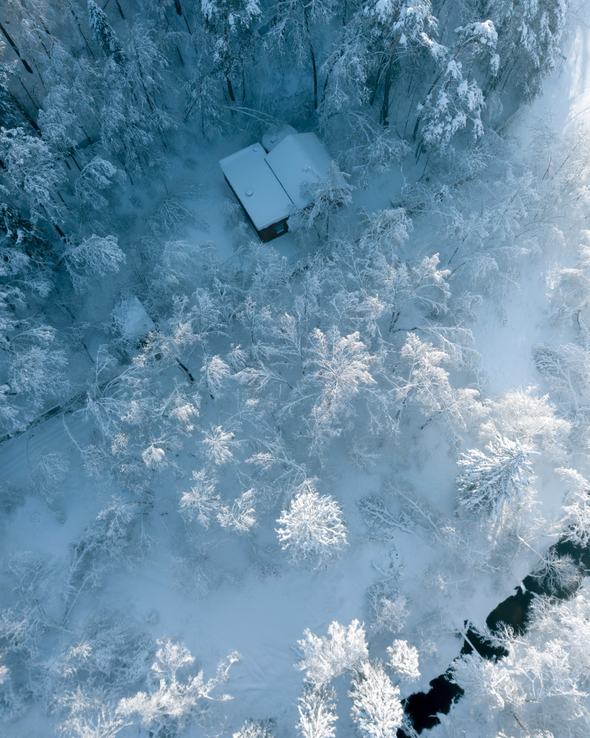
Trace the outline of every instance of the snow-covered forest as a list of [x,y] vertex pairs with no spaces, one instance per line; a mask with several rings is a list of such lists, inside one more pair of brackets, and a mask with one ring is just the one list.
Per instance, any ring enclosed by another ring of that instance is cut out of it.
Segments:
[[[10,738],[218,737],[249,738],[414,738],[586,738],[590,733],[590,445],[590,98],[590,5],[578,0],[2,0],[0,11],[0,733]],[[310,204],[290,211],[287,234],[262,243],[219,168],[219,160],[286,130],[317,133],[334,163],[305,190]],[[454,691],[451,708],[420,714],[410,701],[443,674]],[[492,623],[487,616],[516,591],[528,605]]]

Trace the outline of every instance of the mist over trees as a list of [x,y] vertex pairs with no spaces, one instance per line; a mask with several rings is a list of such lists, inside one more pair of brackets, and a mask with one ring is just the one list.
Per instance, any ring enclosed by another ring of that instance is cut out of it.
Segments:
[[[12,737],[25,729],[71,737],[229,735],[240,738],[367,736],[415,735],[403,702],[456,658],[479,586],[497,603],[531,570],[558,592],[571,586],[570,600],[535,599],[527,632],[494,635],[508,656],[492,662],[467,654],[452,662],[451,676],[466,694],[436,735],[557,735],[566,722],[571,735],[586,735],[590,721],[583,644],[586,592],[578,566],[547,551],[558,539],[586,548],[590,539],[588,436],[590,412],[590,247],[587,217],[590,152],[583,127],[555,132],[547,119],[537,122],[525,152],[512,130],[563,57],[562,38],[572,17],[566,0],[465,0],[459,4],[426,0],[172,0],[13,0],[0,8],[0,449],[7,461],[0,487],[0,527],[3,533],[0,609],[0,716]],[[283,645],[300,687],[265,715],[244,702],[245,664],[227,632],[223,650],[162,626],[157,606],[140,617],[119,593],[161,565],[176,596],[206,609],[220,591],[241,591],[255,575],[266,585],[304,581],[327,592],[357,564],[361,575],[350,586],[358,612],[346,620],[326,611]],[[311,204],[289,216],[289,236],[261,245],[217,169],[218,159],[287,126],[319,133],[334,162],[311,192]],[[491,392],[475,335],[477,321],[504,311],[507,297],[542,259],[552,259],[542,337],[526,360],[535,368],[535,385]],[[49,522],[38,537],[18,533],[44,514]]]

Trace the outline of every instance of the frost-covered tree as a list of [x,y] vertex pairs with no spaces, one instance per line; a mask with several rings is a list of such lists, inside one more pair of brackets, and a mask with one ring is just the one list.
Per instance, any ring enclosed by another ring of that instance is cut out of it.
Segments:
[[261,10],[257,0],[201,0],[201,9],[207,29],[211,36],[210,42],[212,47],[214,69],[225,79],[228,94],[231,102],[236,102],[234,86],[237,78],[242,82],[242,99],[246,96],[245,83],[246,64],[251,57],[257,40],[255,30],[261,15]]
[[64,262],[69,273],[76,291],[80,292],[88,289],[96,276],[102,277],[119,271],[120,265],[125,262],[125,255],[119,246],[117,237],[110,235],[103,238],[94,234],[88,238],[83,239],[79,244],[69,246],[61,258]]
[[143,681],[154,657],[154,643],[151,637],[140,631],[136,623],[127,621],[123,613],[116,612],[106,614],[102,613],[85,624],[82,630],[77,632],[74,637],[61,645],[61,649],[44,663],[43,675],[39,679],[45,702],[49,710],[58,716],[60,734],[78,738],[116,735],[120,730],[131,725],[131,721],[117,712],[117,702],[122,691],[127,691]]
[[254,489],[248,489],[233,501],[231,505],[223,505],[217,514],[217,519],[222,528],[232,530],[238,533],[245,533],[251,531],[255,526],[257,522],[255,502],[256,502],[256,494]]
[[567,490],[565,494],[562,507],[563,517],[562,524],[564,528],[564,538],[571,541],[575,544],[586,548],[590,542],[590,484],[579,472],[574,469],[561,468],[556,470],[567,486]]
[[123,64],[125,60],[121,44],[115,32],[109,23],[105,12],[92,0],[88,0],[88,11],[90,28],[92,29],[94,38],[98,43],[105,55],[112,56],[118,64]]
[[349,695],[352,699],[353,704],[351,714],[358,731],[363,738],[394,738],[402,724],[403,710],[399,697],[399,688],[393,685],[382,663],[378,661],[374,662],[365,661],[356,669]]
[[[476,80],[469,76],[469,56],[477,55],[482,49],[492,55],[496,47],[497,36],[493,23],[489,21],[483,23],[474,23],[455,29],[458,39],[453,49],[442,49],[440,56],[440,70],[431,84],[425,97],[417,106],[417,116],[413,132],[414,140],[422,126],[422,142],[418,148],[418,153],[422,146],[431,147],[438,147],[440,151],[444,151],[455,134],[471,123],[473,139],[476,140],[483,135],[481,115],[484,104],[483,94]],[[497,55],[493,55],[493,68],[497,69]]]
[[[453,389],[449,378],[451,373],[440,364],[456,365],[458,357],[453,357],[448,351],[427,341],[422,341],[416,334],[410,333],[402,347],[401,355],[408,368],[407,377],[399,382],[398,397],[405,405],[413,401],[419,404],[423,413],[431,419],[442,418],[447,422],[447,427],[454,433],[457,427],[466,428],[469,421],[479,418],[483,413],[483,408],[478,399],[479,393],[476,389],[467,388]],[[459,366],[464,362],[459,361]]]
[[278,0],[272,4],[269,12],[270,22],[269,37],[288,58],[294,58],[298,66],[305,68],[310,62],[311,70],[314,109],[318,108],[320,81],[320,69],[321,61],[319,57],[321,30],[335,16],[338,6],[336,0]]
[[581,330],[585,337],[590,329],[589,319],[590,311],[590,231],[584,230],[580,235],[581,242],[578,252],[578,257],[576,265],[558,269],[551,277],[552,284],[551,303],[553,320],[558,321],[565,320]]
[[465,691],[465,695],[453,710],[446,728],[449,735],[461,724],[461,730],[468,734],[488,737],[514,734],[515,729],[533,735],[561,735],[564,731],[571,736],[584,736],[590,725],[590,711],[587,700],[588,688],[588,653],[583,644],[588,635],[589,598],[586,589],[582,588],[574,598],[563,601],[540,597],[533,600],[526,633],[518,636],[509,631],[502,636],[501,644],[508,652],[507,656],[496,661],[483,659],[477,654],[464,655],[452,665],[453,680]]
[[72,738],[113,738],[126,728],[132,725],[131,721],[118,714],[116,710],[116,705],[110,701],[105,689],[85,690],[79,687],[75,692],[67,692],[61,695],[59,701],[59,708],[64,715],[59,724],[60,734]]
[[407,641],[396,639],[391,646],[387,647],[387,654],[389,658],[388,664],[402,681],[414,681],[420,677],[418,650],[414,647],[408,645]]
[[205,362],[201,369],[202,379],[202,383],[207,389],[212,400],[223,395],[224,389],[231,375],[231,369],[227,363],[218,355],[211,357],[206,357]]
[[118,713],[125,717],[139,716],[142,726],[148,729],[155,738],[165,738],[179,734],[185,730],[186,726],[204,710],[208,702],[217,701],[223,702],[233,698],[228,694],[216,694],[215,690],[228,680],[231,666],[240,660],[240,656],[235,652],[230,653],[227,658],[218,664],[216,675],[206,681],[203,669],[195,675],[188,673],[184,679],[183,672],[192,666],[195,660],[187,648],[168,639],[164,639],[158,642],[157,661],[152,665],[148,680],[148,691],[138,693],[131,697],[122,699],[117,706]]
[[560,402],[560,408],[573,420],[578,422],[587,415],[590,402],[590,371],[589,352],[584,346],[576,343],[567,343],[555,347],[540,345],[534,348],[534,359],[538,370],[547,381],[555,396]]
[[559,44],[565,23],[570,0],[488,0],[484,5],[484,13],[494,24],[498,34],[499,71],[489,84],[500,89],[512,88],[526,100],[538,93],[542,80],[555,65],[560,53]]
[[130,38],[125,48],[126,62],[124,69],[124,78],[128,96],[137,101],[143,125],[150,132],[156,133],[161,139],[165,131],[176,126],[175,121],[169,113],[162,97],[165,91],[166,84],[163,74],[168,65],[168,59],[162,52],[157,40],[157,36],[153,26],[141,21],[136,21],[130,31]]
[[[359,247],[369,255],[373,255],[377,258],[381,255],[393,263],[398,252],[408,240],[413,227],[412,221],[403,208],[390,208],[367,214],[366,227],[359,241]],[[438,263],[431,268],[430,273],[434,272]],[[441,278],[447,276],[442,269]]]
[[56,705],[59,712],[65,707],[66,695],[73,695],[80,688],[90,693],[104,689],[106,698],[110,690],[115,693],[119,690],[129,688],[143,680],[154,658],[155,644],[151,637],[141,631],[136,622],[128,621],[123,613],[106,611],[90,618],[83,627],[61,645],[61,649],[46,662],[42,686],[46,702],[51,709]]
[[299,720],[296,727],[302,738],[334,738],[336,730],[335,724],[337,720],[336,707],[336,694],[334,688],[321,687],[310,685],[306,685],[302,694],[298,699]]
[[80,596],[88,590],[100,587],[109,570],[125,561],[131,563],[141,553],[136,536],[137,530],[137,505],[114,499],[109,506],[100,512],[96,518],[77,539],[70,544],[70,563],[66,578],[65,589],[65,607],[64,622],[66,621]]
[[75,108],[75,102],[72,98],[72,92],[65,84],[55,84],[49,91],[43,102],[43,107],[39,112],[39,123],[44,139],[62,151],[67,151],[72,149],[83,139],[84,135],[79,116]]
[[233,460],[234,454],[234,450],[240,445],[240,441],[235,439],[235,432],[231,429],[220,425],[211,427],[209,430],[203,430],[203,439],[201,443],[204,457],[216,466],[220,467]]
[[334,558],[340,555],[347,544],[346,527],[343,521],[341,508],[335,500],[329,495],[320,496],[315,490],[315,485],[311,482],[306,482],[292,500],[289,509],[283,511],[277,522],[279,526],[276,530],[283,549],[287,551],[290,559],[294,563],[305,562],[314,568],[326,567]]
[[0,129],[0,159],[4,164],[2,171],[2,178],[6,183],[10,192],[27,208],[29,218],[34,224],[41,219],[54,225],[63,237],[60,226],[63,222],[64,209],[59,200],[58,188],[64,182],[64,173],[54,152],[40,137],[28,135],[22,127],[10,130]]
[[330,225],[339,207],[351,205],[352,201],[351,191],[355,188],[346,181],[350,176],[340,171],[336,163],[332,162],[325,176],[317,176],[317,180],[312,183],[307,183],[303,186],[304,194],[309,200],[309,205],[293,213],[288,221],[293,231],[303,231],[315,228],[322,237],[328,237],[330,229]]
[[569,554],[561,555],[551,548],[543,557],[531,575],[539,584],[545,593],[559,597],[573,594],[579,587],[583,578],[583,573],[573,558]]
[[461,454],[458,464],[462,470],[456,480],[458,492],[457,501],[460,508],[473,515],[495,519],[502,514],[504,508],[515,504],[526,495],[531,482],[532,470],[531,456],[536,453],[531,447],[505,437],[497,435],[495,440],[486,446],[487,454],[478,449],[473,449]]
[[[63,151],[69,151],[81,144],[89,144],[99,122],[98,117],[100,110],[100,73],[94,62],[94,55],[90,54],[90,59],[83,53],[75,55],[71,47],[54,38],[46,64],[44,77],[49,87],[47,96],[43,100],[38,119],[39,125],[45,139]],[[74,152],[76,169],[82,164]],[[67,0],[67,4],[70,8],[75,5],[74,0]]]
[[400,53],[407,54],[411,46],[423,46],[437,60],[445,54],[445,49],[433,39],[439,22],[433,14],[431,0],[376,0],[366,4],[361,11],[369,24],[368,33],[371,47],[377,51],[379,61],[374,90],[371,96],[375,97],[379,85],[383,80],[383,94],[380,115],[380,121],[383,126],[389,125],[389,112],[394,66]]
[[[448,304],[451,294],[448,279],[450,271],[439,267],[440,259],[438,254],[422,259],[419,263],[403,262],[395,254],[389,253],[392,243],[386,251],[378,248],[380,237],[379,232],[375,233],[376,225],[371,224],[368,232],[361,242],[369,250],[374,242],[377,247],[368,265],[367,271],[379,293],[380,298],[386,306],[383,316],[389,316],[389,321],[383,336],[402,330],[408,330],[413,326],[407,325],[398,325],[401,319],[411,320],[416,317],[413,313],[417,308],[424,317],[435,318],[444,316],[448,311]],[[396,220],[395,216],[388,216]],[[394,235],[389,233],[390,238]]]
[[63,494],[62,486],[70,467],[70,463],[67,456],[61,453],[50,452],[41,454],[33,467],[30,471],[30,478],[35,490],[41,499],[49,504],[56,497]]
[[533,388],[528,388],[509,391],[492,404],[488,403],[492,414],[480,427],[480,436],[487,440],[493,440],[497,433],[510,438],[518,438],[520,442],[534,447],[539,446],[554,459],[562,460],[567,452],[567,445],[572,428],[571,422],[559,416],[557,408],[549,399],[549,395],[537,395]]
[[192,119],[199,121],[202,135],[207,140],[215,139],[223,131],[225,120],[224,110],[226,103],[223,92],[214,76],[209,73],[207,69],[197,68],[193,77],[185,84],[186,106],[184,117],[185,121]]
[[483,94],[475,81],[464,78],[461,62],[451,59],[446,66],[445,71],[439,78],[436,89],[429,93],[424,102],[419,105],[418,112],[424,146],[428,148],[436,147],[443,152],[457,132],[463,129],[471,122],[472,134],[475,141],[483,135],[483,126],[481,120],[481,115],[484,104]]
[[488,61],[493,75],[497,72],[499,60],[496,50],[498,35],[492,21],[488,20],[484,22],[474,22],[455,29],[457,39],[453,49],[441,49],[439,60],[441,69],[432,83],[423,101],[418,106],[413,135],[414,140],[421,127],[422,145],[428,148],[436,147],[441,153],[445,150],[456,133],[470,125],[473,139],[478,140],[484,132],[481,116],[484,105],[484,96],[477,81],[468,74],[469,64],[475,57],[485,57]]
[[19,217],[13,209],[6,206],[0,209],[0,364],[0,424],[6,432],[21,429],[34,420],[42,409],[64,395],[70,386],[65,371],[68,362],[64,342],[43,311],[42,306],[53,289],[53,275],[49,267],[52,255],[51,245],[31,223]]
[[57,584],[54,575],[53,567],[47,560],[27,551],[17,551],[7,561],[13,584],[11,606],[0,609],[0,654],[7,670],[4,674],[3,684],[0,684],[0,720],[11,721],[19,717],[30,705],[33,690],[38,688],[38,661],[42,652],[41,645],[41,638],[54,624],[51,617],[52,605],[52,596]]
[[343,337],[335,326],[325,334],[317,327],[311,335],[311,343],[305,363],[306,380],[313,388],[317,387],[316,399],[311,412],[313,424],[311,429],[314,448],[320,448],[330,438],[339,436],[343,429],[341,423],[354,412],[353,402],[363,389],[376,384],[370,370],[375,359],[361,340],[359,331]]
[[348,627],[340,624],[336,621],[332,622],[328,629],[328,635],[323,637],[314,636],[308,628],[304,633],[304,640],[297,641],[303,657],[297,665],[298,670],[306,670],[306,681],[317,688],[321,688],[348,670],[357,668],[359,664],[368,659],[368,649],[365,637],[365,630],[358,620],[353,620]]
[[262,720],[247,719],[238,731],[232,734],[232,738],[274,738],[276,727],[276,721],[270,717],[270,719]]
[[83,167],[75,183],[75,192],[80,210],[81,217],[84,222],[89,221],[97,225],[100,217],[109,205],[109,197],[115,184],[121,184],[125,176],[123,172],[106,159],[96,156]]
[[217,490],[218,480],[215,474],[208,467],[192,473],[193,486],[189,490],[184,492],[180,501],[180,509],[183,515],[189,522],[195,519],[207,530],[212,520],[220,510],[222,505],[221,499]]

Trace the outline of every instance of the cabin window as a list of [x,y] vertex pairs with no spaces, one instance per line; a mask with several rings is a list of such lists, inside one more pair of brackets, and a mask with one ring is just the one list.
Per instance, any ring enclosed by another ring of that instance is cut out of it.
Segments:
[[277,234],[277,235],[283,233],[285,230],[285,224],[283,223],[281,223],[276,226],[275,230]]

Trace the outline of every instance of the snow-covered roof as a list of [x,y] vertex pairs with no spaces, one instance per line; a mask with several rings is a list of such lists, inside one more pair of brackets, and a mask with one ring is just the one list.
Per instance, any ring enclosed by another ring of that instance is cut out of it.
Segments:
[[235,193],[258,231],[287,218],[291,212],[293,203],[266,161],[266,152],[261,144],[254,144],[223,159],[219,162],[222,170]]
[[297,207],[302,208],[310,203],[310,197],[302,192],[302,184],[318,182],[318,178],[324,178],[332,161],[327,151],[315,133],[296,133],[285,136],[266,156],[266,161],[289,196],[292,201]]
[[263,134],[261,142],[266,151],[269,152],[274,148],[287,136],[293,134],[297,134],[297,130],[288,124],[281,127],[271,127]]

